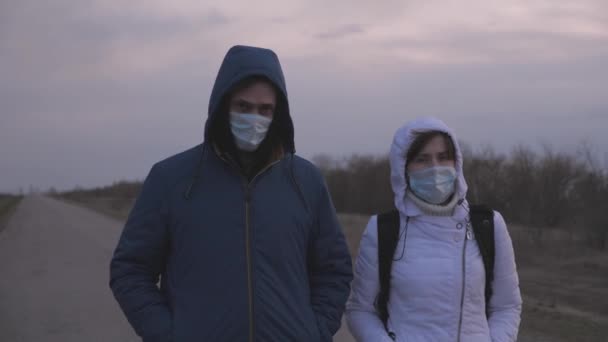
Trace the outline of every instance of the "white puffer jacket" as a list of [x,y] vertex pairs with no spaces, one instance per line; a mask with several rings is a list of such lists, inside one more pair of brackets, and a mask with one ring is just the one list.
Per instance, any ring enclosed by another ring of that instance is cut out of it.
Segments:
[[[485,282],[485,273],[481,256],[475,238],[467,239],[467,229],[473,230],[468,223],[468,204],[465,198],[467,187],[462,170],[462,155],[456,138],[445,124],[438,119],[424,118],[412,122],[397,131],[390,152],[391,182],[395,196],[395,204],[401,215],[400,240],[396,249],[392,270],[388,328],[395,334],[398,342],[460,341],[465,342],[503,342],[516,340],[519,326],[522,303],[512,245],[504,220],[498,212],[494,212],[495,240],[495,258],[493,292],[489,305],[489,318],[487,318],[484,294]],[[446,132],[451,136],[456,148],[457,196],[462,200],[451,217],[427,216],[406,196],[405,157],[413,139],[412,131],[436,130]],[[393,341],[388,335],[374,307],[374,302],[379,290],[377,251],[377,219],[374,215],[370,220],[361,241],[359,253],[356,263],[351,296],[347,304],[347,322],[352,333],[359,342],[389,342]],[[405,217],[409,217],[408,227],[405,233]]]

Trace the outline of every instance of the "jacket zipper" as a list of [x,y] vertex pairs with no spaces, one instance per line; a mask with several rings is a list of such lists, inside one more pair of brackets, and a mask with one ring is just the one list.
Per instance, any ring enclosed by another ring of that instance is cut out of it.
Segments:
[[458,332],[457,341],[460,342],[461,340],[461,334],[463,318],[464,302],[465,291],[466,281],[466,250],[467,242],[471,237],[470,225],[471,224],[467,223],[466,233],[463,245],[462,252],[462,279],[461,283],[462,287],[461,290],[460,313],[458,327]]
[[250,244],[250,237],[249,218],[250,196],[249,187],[247,184],[246,188],[245,199],[245,217],[246,223],[245,234],[245,240],[247,276],[248,296],[248,305],[249,327],[249,342],[254,342],[254,333],[253,310],[253,300],[252,277],[251,257]]
[[[252,269],[250,235],[250,200],[251,202],[250,185],[254,182],[256,178],[281,161],[281,158],[271,163],[255,175],[248,184],[245,177],[241,175],[245,192],[245,247],[246,257],[247,279],[248,303],[249,329],[249,335],[248,342],[254,342],[255,331],[253,303]],[[222,155],[218,154],[221,160],[222,160],[235,169],[238,174],[240,174],[240,170],[238,168],[232,161],[225,158]]]
[[251,182],[247,183],[246,179],[243,176],[243,182],[245,190],[245,241],[246,257],[247,277],[248,299],[249,330],[249,342],[253,342],[255,334],[253,293],[252,278],[251,244],[250,242],[251,238],[250,229],[250,204],[251,198],[250,187],[258,176],[262,174],[280,161],[279,159],[266,167],[252,178]]

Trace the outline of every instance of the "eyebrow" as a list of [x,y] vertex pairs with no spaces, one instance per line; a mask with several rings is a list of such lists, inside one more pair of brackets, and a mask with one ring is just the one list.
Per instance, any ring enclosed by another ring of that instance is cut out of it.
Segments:
[[[256,105],[256,104],[243,99],[236,99],[231,102],[234,104],[241,105],[256,106]],[[262,107],[262,106],[275,108],[275,104],[271,103],[262,103],[258,104],[257,105],[258,106]]]
[[233,104],[242,105],[248,105],[252,106],[254,104],[250,102],[243,99],[236,99],[232,101]]
[[[416,156],[419,157],[427,157],[433,155],[433,153],[420,153]],[[449,151],[445,150],[447,151],[442,151],[435,153],[438,155],[449,155]]]

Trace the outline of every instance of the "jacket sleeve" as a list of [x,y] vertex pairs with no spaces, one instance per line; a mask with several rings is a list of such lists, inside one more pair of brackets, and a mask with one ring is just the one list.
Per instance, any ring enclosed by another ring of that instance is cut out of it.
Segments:
[[331,342],[333,336],[340,327],[346,301],[350,291],[350,283],[352,279],[352,265],[350,253],[325,184],[323,183],[316,210],[317,214],[315,228],[315,233],[310,243],[309,256],[309,268],[311,295],[311,305],[316,316],[322,341]]
[[362,342],[392,342],[393,340],[389,337],[383,324],[378,315],[374,305],[376,297],[380,289],[379,281],[377,248],[378,244],[377,237],[377,219],[374,215],[368,223],[360,243],[359,253],[356,261],[354,279],[352,285],[352,292],[349,300],[347,304],[346,312],[347,322],[351,332],[357,341]]
[[166,195],[164,179],[159,173],[158,165],[154,165],[144,183],[142,190],[128,218],[110,264],[110,286],[116,299],[130,323],[138,335],[142,337],[145,342],[161,342],[170,341],[171,329],[171,313],[166,299],[157,286],[159,275],[163,273],[167,257],[168,245]]
[[503,217],[497,212],[495,212],[495,254],[494,277],[492,285],[493,289],[493,293],[489,305],[489,317],[488,321],[492,340],[494,342],[507,342],[516,341],[519,328],[522,305],[522,301],[519,287],[519,283],[512,243]]

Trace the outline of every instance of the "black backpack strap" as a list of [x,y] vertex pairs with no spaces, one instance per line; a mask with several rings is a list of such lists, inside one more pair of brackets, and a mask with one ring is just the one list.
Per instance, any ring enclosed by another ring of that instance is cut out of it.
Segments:
[[378,252],[378,265],[380,289],[379,293],[376,299],[376,309],[386,329],[388,318],[388,304],[390,293],[390,283],[392,264],[396,247],[399,239],[399,233],[400,219],[398,210],[395,210],[378,215],[377,220]]
[[492,209],[482,205],[470,205],[470,219],[472,224],[475,237],[483,260],[486,277],[485,291],[486,313],[492,293],[492,284],[494,273],[495,250],[494,227],[494,213]]

